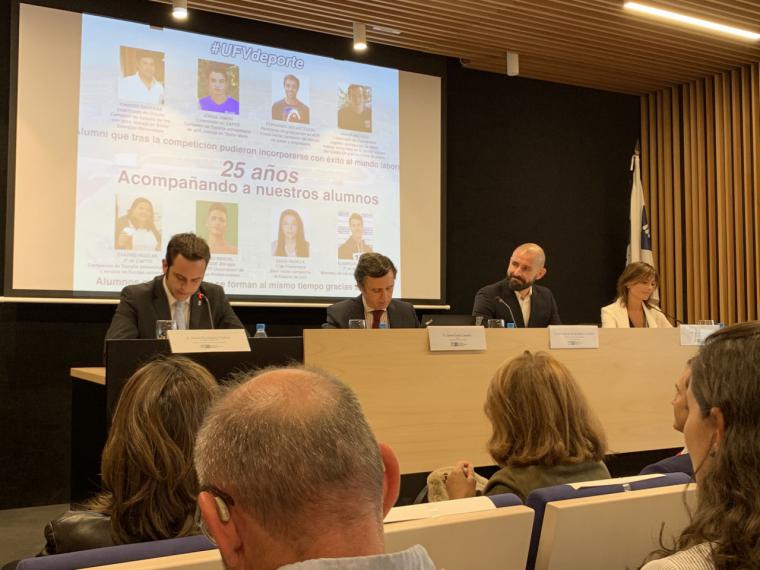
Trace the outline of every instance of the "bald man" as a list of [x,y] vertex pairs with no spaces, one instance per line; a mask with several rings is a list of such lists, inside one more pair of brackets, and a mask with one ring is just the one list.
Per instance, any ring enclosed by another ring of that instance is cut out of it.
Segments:
[[489,319],[502,319],[507,323],[514,323],[517,328],[539,328],[561,323],[556,302],[550,289],[534,284],[546,275],[545,260],[545,253],[539,245],[532,243],[519,245],[513,252],[508,265],[507,278],[498,282],[485,286],[478,291],[474,300],[473,315]]
[[232,390],[209,411],[196,440],[194,459],[201,490],[197,499],[205,526],[219,548],[225,567],[230,570],[258,570],[291,569],[434,570],[434,565],[421,545],[399,552],[384,554],[383,519],[398,497],[400,481],[399,465],[391,448],[376,441],[354,392],[339,380],[320,372],[299,368],[265,370]]

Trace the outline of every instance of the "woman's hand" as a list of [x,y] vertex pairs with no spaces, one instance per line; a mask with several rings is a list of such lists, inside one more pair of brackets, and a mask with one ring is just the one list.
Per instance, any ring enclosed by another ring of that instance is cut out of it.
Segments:
[[446,479],[446,488],[450,499],[456,499],[470,497],[474,497],[476,493],[476,484],[473,465],[469,462],[465,461],[459,461]]

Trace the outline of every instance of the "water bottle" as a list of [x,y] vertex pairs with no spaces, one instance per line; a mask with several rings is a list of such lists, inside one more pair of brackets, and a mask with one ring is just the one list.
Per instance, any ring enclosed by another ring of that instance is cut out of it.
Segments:
[[256,331],[253,338],[267,338],[267,334],[265,328],[265,324],[261,323],[257,323],[259,324],[256,324]]
[[388,323],[380,323],[378,328],[383,329],[388,329]]

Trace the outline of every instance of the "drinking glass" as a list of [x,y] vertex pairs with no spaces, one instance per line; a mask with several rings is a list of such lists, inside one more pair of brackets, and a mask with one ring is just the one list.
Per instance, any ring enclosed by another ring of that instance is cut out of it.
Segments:
[[177,325],[176,321],[172,320],[156,320],[156,339],[166,339],[168,330],[177,330]]

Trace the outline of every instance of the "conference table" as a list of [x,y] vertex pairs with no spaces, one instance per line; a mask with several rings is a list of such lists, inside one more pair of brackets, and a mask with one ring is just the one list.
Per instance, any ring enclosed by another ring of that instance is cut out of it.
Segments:
[[[671,404],[675,381],[689,358],[695,354],[697,347],[679,345],[679,329],[600,329],[598,349],[550,349],[548,329],[485,329],[486,349],[481,351],[430,352],[427,329],[387,329],[347,330],[305,329],[303,337],[304,363],[331,373],[345,381],[356,391],[369,421],[379,440],[389,443],[397,453],[403,474],[426,472],[462,459],[481,465],[494,464],[484,448],[491,431],[483,406],[488,385],[494,372],[501,364],[525,351],[548,351],[571,370],[606,430],[610,454],[675,448],[683,445],[682,435],[674,431]],[[105,384],[104,368],[72,368],[71,377],[90,383]]]
[[550,350],[548,329],[485,329],[487,350],[467,352],[430,352],[427,329],[368,330],[304,330],[304,352],[305,364],[323,369],[346,381],[356,391],[377,437],[391,445],[399,457],[402,474],[430,471],[462,459],[470,460],[476,465],[490,465],[494,463],[486,451],[486,443],[492,430],[483,410],[487,388],[494,373],[501,364],[525,351],[548,351],[570,369],[601,421],[607,435],[610,454],[683,447],[682,435],[674,430],[671,404],[675,382],[688,359],[696,353],[697,346],[680,346],[679,329],[599,329],[599,349]]

